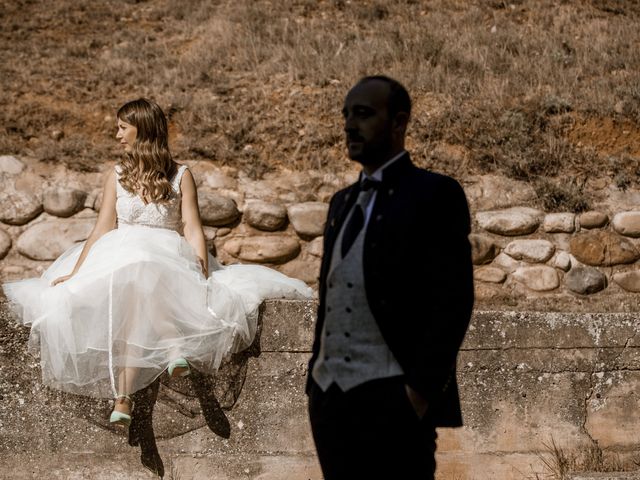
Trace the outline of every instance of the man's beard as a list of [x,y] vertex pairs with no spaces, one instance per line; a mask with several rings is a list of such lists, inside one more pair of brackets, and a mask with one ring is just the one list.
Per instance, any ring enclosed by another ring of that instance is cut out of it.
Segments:
[[[365,166],[377,164],[388,159],[388,156],[392,146],[391,139],[386,139],[386,141],[380,142],[373,145],[371,144],[367,145],[363,144],[360,148],[353,152],[348,146],[350,160],[355,161]],[[356,142],[360,141],[356,138],[352,138],[347,140]]]

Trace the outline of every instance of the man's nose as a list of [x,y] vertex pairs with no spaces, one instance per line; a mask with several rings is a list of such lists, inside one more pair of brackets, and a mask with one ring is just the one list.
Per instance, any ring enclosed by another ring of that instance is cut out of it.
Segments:
[[354,116],[349,114],[345,114],[344,119],[344,129],[346,132],[351,131],[355,129],[354,118]]

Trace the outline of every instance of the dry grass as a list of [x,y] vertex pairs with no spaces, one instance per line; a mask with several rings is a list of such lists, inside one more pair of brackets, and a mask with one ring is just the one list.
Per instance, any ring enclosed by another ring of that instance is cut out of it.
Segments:
[[616,455],[606,455],[601,448],[594,444],[577,451],[564,449],[555,443],[553,437],[550,443],[544,445],[546,452],[538,455],[547,472],[534,474],[532,478],[536,480],[566,480],[570,474],[578,472],[616,472],[627,471],[632,467],[635,471],[635,466],[630,465],[626,465]]
[[[124,101],[142,95],[156,98],[171,115],[176,157],[183,159],[199,159],[235,166],[256,177],[276,168],[345,170],[339,110],[348,87],[363,74],[384,73],[400,78],[413,93],[416,109],[409,142],[419,164],[458,176],[492,171],[535,183],[546,208],[579,210],[587,205],[589,195],[579,187],[594,171],[624,188],[637,184],[636,165],[640,150],[624,142],[596,142],[597,138],[618,134],[622,124],[640,128],[640,32],[637,28],[640,8],[633,0],[551,1],[375,0],[218,0],[92,2],[88,0],[0,0],[0,47],[3,53],[0,121],[5,129],[0,135],[0,153],[30,154],[47,161],[61,161],[79,169],[90,169],[116,153],[112,142],[115,108]],[[570,133],[591,119],[613,119],[612,131],[593,131],[594,140],[586,133],[577,142]],[[461,149],[464,161],[442,157],[442,145]],[[548,185],[560,185],[567,176],[576,177],[576,185],[563,192]],[[65,136],[59,141],[51,139],[52,130],[62,130]]]

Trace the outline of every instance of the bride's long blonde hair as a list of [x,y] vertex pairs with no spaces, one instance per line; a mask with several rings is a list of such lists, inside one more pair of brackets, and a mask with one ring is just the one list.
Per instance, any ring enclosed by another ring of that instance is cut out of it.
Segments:
[[168,131],[167,120],[161,108],[154,102],[143,97],[129,102],[120,107],[117,113],[118,119],[134,126],[137,130],[136,138],[131,150],[120,163],[120,183],[129,192],[140,196],[145,202],[164,203],[171,198],[173,191],[170,181],[177,171],[177,164],[173,161],[168,144]]

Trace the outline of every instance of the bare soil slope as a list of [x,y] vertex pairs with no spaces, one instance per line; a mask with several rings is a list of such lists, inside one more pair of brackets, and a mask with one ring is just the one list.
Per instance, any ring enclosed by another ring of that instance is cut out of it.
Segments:
[[639,4],[631,0],[554,1],[346,0],[190,0],[180,1],[0,0],[0,128],[0,154],[25,155],[46,162],[62,162],[79,171],[99,170],[101,163],[119,154],[114,144],[115,111],[121,103],[141,95],[155,98],[170,116],[175,157],[235,166],[256,178],[273,169],[326,169],[339,172],[350,168],[343,154],[340,114],[341,101],[349,86],[363,74],[384,73],[400,78],[414,94],[415,112],[409,141],[415,158],[422,165],[460,177],[491,172],[533,182],[543,207],[552,210],[583,210],[590,205],[589,183],[595,176],[626,188],[637,183],[640,149],[640,55]]

